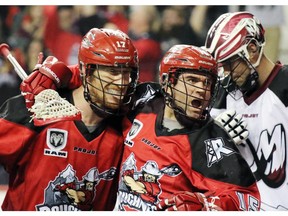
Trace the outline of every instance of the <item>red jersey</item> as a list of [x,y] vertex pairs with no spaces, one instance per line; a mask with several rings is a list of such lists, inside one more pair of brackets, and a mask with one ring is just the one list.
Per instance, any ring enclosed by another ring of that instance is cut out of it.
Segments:
[[[259,210],[260,206],[260,196],[256,185],[256,181],[246,162],[239,153],[237,148],[226,132],[211,119],[206,124],[201,127],[179,129],[175,129],[170,131],[162,126],[163,114],[165,104],[163,95],[153,97],[149,102],[149,96],[153,95],[153,88],[148,84],[146,89],[141,90],[144,94],[145,101],[144,105],[137,108],[124,122],[124,132],[125,142],[124,152],[121,165],[119,186],[115,210],[136,210],[140,211],[155,210],[158,203],[162,200],[169,197],[179,191],[185,191],[207,193],[212,194],[214,198],[214,203],[224,210]],[[151,198],[146,200],[143,195]]]
[[30,121],[30,113],[27,111],[23,96],[18,96],[7,101],[0,109],[0,163],[4,165],[10,176],[9,188],[2,206],[2,210],[56,211],[67,210],[112,210],[115,204],[117,188],[118,173],[117,169],[122,155],[123,145],[123,141],[120,131],[110,125],[109,119],[100,123],[94,131],[90,133],[82,121],[63,121],[55,123],[42,127],[35,127]]

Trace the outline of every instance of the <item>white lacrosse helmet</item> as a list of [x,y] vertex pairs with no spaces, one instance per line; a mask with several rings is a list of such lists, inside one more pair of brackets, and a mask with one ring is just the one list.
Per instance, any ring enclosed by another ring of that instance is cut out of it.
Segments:
[[254,42],[260,49],[260,54],[258,59],[255,64],[252,64],[253,67],[258,67],[263,51],[263,47],[265,43],[265,39],[264,35],[265,31],[259,20],[252,14],[248,12],[235,12],[233,13],[226,13],[220,16],[213,24],[210,28],[205,42],[205,47],[212,55],[216,60],[219,63],[223,62],[228,59],[236,55],[238,55],[242,58],[250,59],[249,58],[247,47],[250,42]]

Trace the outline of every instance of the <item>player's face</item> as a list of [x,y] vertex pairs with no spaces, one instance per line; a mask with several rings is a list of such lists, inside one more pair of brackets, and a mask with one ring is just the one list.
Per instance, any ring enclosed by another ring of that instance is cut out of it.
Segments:
[[149,182],[156,182],[156,177],[153,175],[146,173],[144,173],[143,177],[144,175],[144,181]]
[[175,88],[173,93],[176,105],[184,110],[187,116],[194,118],[199,119],[202,114],[204,109],[209,105],[209,101],[211,97],[211,89],[212,83],[211,78],[204,75],[193,73],[184,73],[180,75],[176,84],[174,87]]
[[241,87],[245,82],[250,73],[251,70],[249,68],[247,63],[242,59],[238,56],[235,56],[222,63],[222,68],[223,66],[225,76],[230,75],[232,79],[236,84],[239,87]]
[[107,67],[109,66],[99,66],[99,70],[96,69],[90,77],[88,78],[90,83],[89,88],[91,99],[96,104],[101,107],[105,107],[111,109],[118,109],[122,102],[125,95],[127,91],[130,80],[130,74],[132,70],[131,68]]
[[85,189],[89,191],[93,191],[94,187],[94,186],[93,182],[86,182],[85,188],[86,187]]

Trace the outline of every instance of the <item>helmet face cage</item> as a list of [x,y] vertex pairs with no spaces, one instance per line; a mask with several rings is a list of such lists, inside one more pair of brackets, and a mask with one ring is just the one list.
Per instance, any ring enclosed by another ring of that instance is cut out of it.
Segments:
[[[210,54],[203,50],[197,47],[176,45],[170,49],[163,59],[160,66],[161,82],[167,105],[173,109],[176,117],[182,116],[181,118],[187,119],[191,122],[203,122],[207,120],[210,111],[215,101],[218,90],[217,64]],[[193,117],[186,112],[192,108],[198,110],[198,114]],[[192,96],[190,93],[192,88],[195,91],[201,91],[203,96]],[[203,81],[203,87],[199,87],[196,83],[199,76]],[[180,91],[177,86],[177,84],[182,85],[184,90]],[[190,81],[195,79],[195,81]]]
[[[104,79],[101,75],[101,70],[106,66],[96,65],[89,65],[86,69],[86,75],[83,81],[85,98],[89,101],[91,106],[94,111],[97,111],[98,114],[102,112],[105,116],[106,114],[111,115],[123,115],[127,112],[128,106],[131,101],[133,94],[134,94],[137,82],[137,71],[134,69],[130,72],[129,77],[129,83],[125,82],[125,75],[127,68],[122,66],[118,66],[121,76],[121,81],[116,83],[111,82],[111,80]],[[114,96],[120,98],[119,102],[110,102],[106,100],[106,96]],[[119,91],[110,91],[105,89],[105,85],[109,85],[111,89],[122,89]],[[98,86],[92,83],[98,80]],[[117,107],[115,110],[108,107]],[[108,67],[106,68],[110,70],[112,68]],[[97,94],[94,93],[97,92]]]
[[[245,96],[249,96],[257,88],[258,84],[257,79],[258,81],[258,73],[249,60],[243,55],[242,57],[240,56],[236,56],[229,59],[222,63],[220,67],[219,68],[218,72],[220,79],[220,84],[230,96],[236,100],[238,100],[242,97]],[[246,77],[245,82],[240,86],[237,85],[237,80],[241,78],[247,69],[251,70],[250,74]],[[245,62],[247,66],[248,67],[243,67],[242,70],[237,72],[238,76],[237,78],[233,78],[234,72],[238,67],[241,63],[241,60]],[[229,74],[228,72],[225,76],[224,67],[228,68]],[[242,92],[242,94],[238,94],[238,91]]]
[[[79,63],[84,89],[84,93],[85,99],[89,102],[92,109],[99,115],[104,117],[108,115],[122,115],[126,113],[130,102],[135,91],[138,78],[139,69],[138,62],[138,55],[136,50],[128,36],[119,30],[99,29],[95,28],[89,31],[84,37],[81,44],[79,52]],[[101,72],[102,70],[111,72],[111,76],[121,73],[121,81],[116,83],[111,80],[103,79]],[[113,104],[105,99],[108,95],[120,98],[119,103],[117,104]],[[129,75],[129,81],[127,84],[127,70],[131,71]],[[112,90],[104,90],[107,84]],[[120,91],[113,91],[113,89],[117,89]],[[93,84],[97,81],[97,85]]]
[[[212,76],[208,71],[187,70],[185,69],[179,69],[176,71],[171,71],[167,73],[168,81],[164,88],[165,95],[166,97],[167,105],[180,115],[184,116],[189,119],[195,121],[206,121],[208,115],[215,101],[217,93],[216,87],[218,86],[217,76],[213,74]],[[205,77],[205,83],[203,88],[196,85],[192,84],[185,79],[181,74],[187,74],[192,74],[199,75]],[[189,90],[192,86],[195,90],[200,89],[203,93],[204,97],[200,97],[194,96],[189,94]],[[201,114],[196,117],[192,117],[187,115],[187,111],[191,108],[198,109]],[[178,83],[182,83],[184,87],[184,92],[174,87]],[[183,100],[179,98],[175,97],[175,95],[185,95]],[[192,103],[188,102],[192,97]],[[205,95],[211,95],[208,97]]]

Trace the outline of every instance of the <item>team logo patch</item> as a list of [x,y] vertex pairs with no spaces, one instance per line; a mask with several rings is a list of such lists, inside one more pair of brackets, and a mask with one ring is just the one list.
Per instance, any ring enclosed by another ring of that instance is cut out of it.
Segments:
[[[265,184],[272,188],[277,188],[281,186],[284,182],[286,177],[286,171],[287,149],[286,151],[287,145],[285,127],[281,124],[274,125],[274,129],[270,132],[266,129],[262,131],[260,135],[258,144],[255,149],[256,150],[254,154],[258,156],[254,158],[258,167],[257,172],[258,176],[262,179]],[[251,142],[249,139],[246,143],[250,142]],[[251,147],[252,143],[250,143]]]
[[67,156],[67,151],[62,151],[60,150],[64,149],[67,143],[67,139],[68,133],[66,130],[63,130],[55,128],[50,128],[47,130],[46,143],[49,148],[49,149],[44,148],[44,155],[54,156],[58,157],[62,157],[66,158]]
[[116,175],[116,167],[111,167],[110,169],[100,172],[97,167],[93,167],[86,171],[86,174],[82,178],[78,177],[77,173],[71,164],[68,164],[66,168],[57,175],[54,180],[51,180],[45,189],[44,194],[44,202],[36,206],[37,211],[78,211],[80,210],[85,211],[89,211],[93,209],[93,202],[96,196],[96,187],[100,181],[109,181],[114,179]]
[[134,141],[132,141],[133,137],[134,139],[138,133],[139,133],[143,126],[143,123],[136,119],[134,119],[133,124],[130,130],[127,135],[125,140],[124,143],[125,144],[131,147],[134,145]]
[[229,156],[235,153],[235,151],[225,146],[225,144],[222,138],[215,138],[217,139],[212,139],[206,140],[204,141],[206,145],[207,164],[208,167],[211,167],[214,163],[218,162],[223,159],[223,156]]
[[181,174],[182,171],[179,165],[174,163],[160,168],[157,162],[152,160],[145,161],[140,168],[137,167],[134,153],[131,153],[125,161],[123,162],[121,172],[121,178],[119,184],[118,199],[114,210],[128,210],[147,211],[156,210],[156,205],[160,202],[159,197],[162,192],[161,184],[160,184],[159,180],[164,176],[173,178]]

